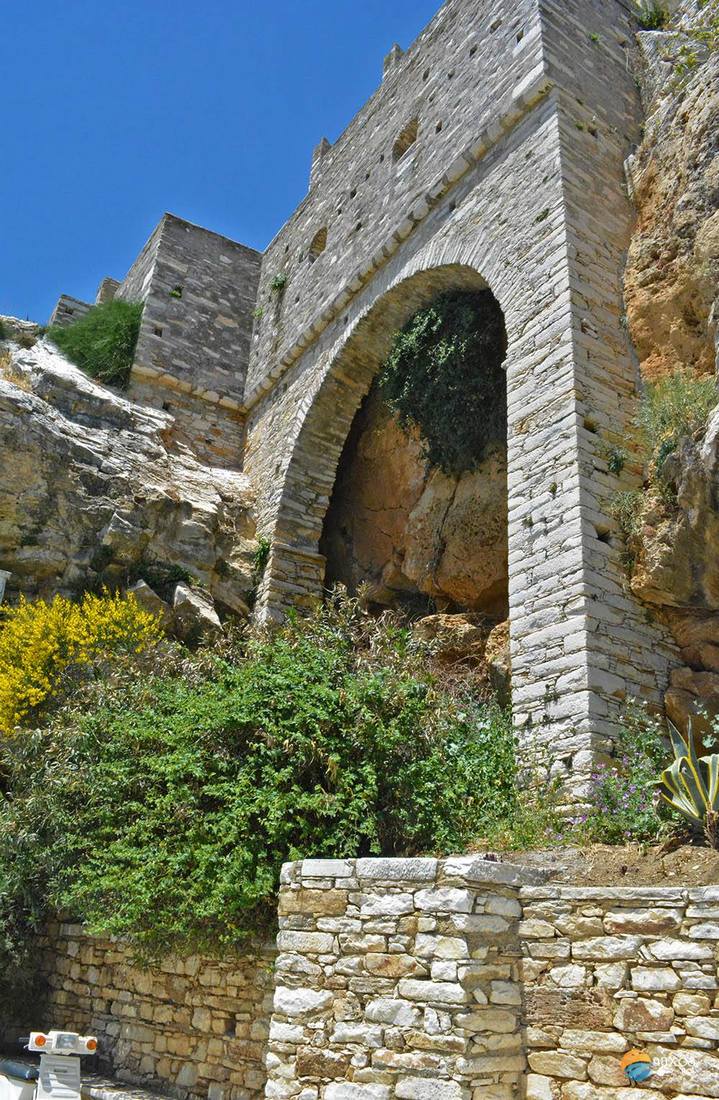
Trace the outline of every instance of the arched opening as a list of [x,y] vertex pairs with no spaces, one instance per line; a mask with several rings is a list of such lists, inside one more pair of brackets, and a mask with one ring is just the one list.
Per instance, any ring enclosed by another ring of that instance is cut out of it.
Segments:
[[[394,340],[353,420],[341,455],[319,546],[326,559],[326,584],[343,583],[351,593],[362,589],[377,607],[403,608],[414,617],[436,613],[466,613],[500,623],[508,618],[506,379],[502,365],[506,354],[506,332],[502,312],[490,289],[444,291],[412,315],[404,327],[404,345]],[[457,304],[472,312],[468,328],[452,330]],[[394,385],[388,385],[387,361],[395,357]],[[448,375],[441,377],[444,362]]]

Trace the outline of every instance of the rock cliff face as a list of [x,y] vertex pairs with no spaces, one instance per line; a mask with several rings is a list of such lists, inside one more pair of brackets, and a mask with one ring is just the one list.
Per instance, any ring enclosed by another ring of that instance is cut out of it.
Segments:
[[9,591],[43,596],[72,591],[96,582],[131,581],[145,575],[147,580],[173,567],[175,574],[188,572],[221,608],[246,614],[255,544],[250,491],[245,475],[202,465],[188,449],[168,449],[173,417],[167,413],[135,404],[88,378],[42,339],[33,347],[0,342],[0,442],[4,461],[0,477],[0,567],[11,572]]
[[[645,33],[639,36],[644,63],[643,86],[647,118],[644,141],[626,167],[639,214],[628,257],[625,285],[627,318],[645,382],[679,369],[699,375],[713,374],[719,367],[719,61],[717,54],[707,57],[684,86],[678,88],[675,68],[665,60],[683,40],[673,33]],[[685,665],[673,672],[665,703],[670,717],[685,729],[688,717],[705,708],[719,714],[719,407],[701,438],[687,439],[661,466],[660,483],[645,496],[642,524],[632,547],[636,560],[631,579],[632,591],[671,627]],[[676,18],[695,23],[703,10],[685,0]]]
[[393,605],[418,596],[428,597],[440,610],[466,609],[500,619],[507,616],[507,491],[506,448],[496,447],[477,469],[455,479],[425,464],[419,439],[404,434],[374,386],[355,420],[344,451],[326,524],[323,548],[328,560],[327,580],[343,582],[353,591],[362,583],[368,585],[375,603]]
[[663,59],[667,51],[678,48],[673,34],[646,32],[639,36],[645,64],[644,90],[648,114],[643,142],[628,164],[628,175],[637,210],[637,223],[629,251],[625,283],[626,316],[645,380],[681,367],[704,373],[714,371],[719,351],[717,332],[719,307],[719,56],[710,57],[684,88],[676,89],[674,71]]

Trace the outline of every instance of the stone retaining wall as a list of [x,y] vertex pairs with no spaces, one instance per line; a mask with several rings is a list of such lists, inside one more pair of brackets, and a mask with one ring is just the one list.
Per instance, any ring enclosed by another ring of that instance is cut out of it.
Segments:
[[[105,1062],[120,1077],[184,1097],[243,1100],[265,1095],[272,1100],[639,1100],[644,1094],[675,1100],[719,1098],[719,887],[580,888],[541,883],[544,874],[473,856],[447,859],[306,860],[283,868],[276,967],[272,975],[273,949],[246,959],[174,959],[151,971],[137,969],[123,944],[89,939],[77,925],[53,929],[44,944],[41,963],[49,984],[48,1009],[40,1023],[98,1033]],[[650,1053],[655,1075],[641,1088],[630,1088],[620,1068],[621,1057],[634,1046]]]
[[[523,953],[522,978],[529,1071],[526,1100],[637,1100],[646,1093],[667,1097],[719,1097],[719,1008],[717,970],[719,939],[719,886],[690,889],[660,887],[581,888],[550,886],[520,890],[524,918],[518,929]],[[655,1075],[642,1089],[631,1089],[619,1066],[622,1055],[633,1047],[645,1050],[654,1058]]]
[[101,1066],[126,1081],[152,1086],[175,1095],[241,1100],[262,1095],[265,1081],[264,1060],[272,997],[272,966],[275,953],[272,945],[252,955],[221,960],[197,957],[165,960],[158,968],[144,969],[134,965],[131,951],[120,942],[88,937],[79,925],[52,926],[41,943],[40,967],[49,987],[42,1017],[23,1021],[24,1026],[67,1029],[98,1035]]
[[[637,1100],[647,1093],[684,1100],[719,1096],[717,948],[719,944],[719,888],[580,888],[530,885],[526,872],[474,857],[445,860],[308,861],[286,867],[280,899],[280,951],[268,1056],[268,1097],[339,1100],[474,1100]],[[655,1075],[644,1089],[629,1088],[619,1060],[632,1047],[644,1048],[654,1059]]]

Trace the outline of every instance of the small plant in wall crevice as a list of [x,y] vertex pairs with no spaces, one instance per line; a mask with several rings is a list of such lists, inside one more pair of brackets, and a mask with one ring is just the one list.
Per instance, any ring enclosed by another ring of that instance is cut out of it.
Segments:
[[288,279],[287,275],[284,273],[278,273],[273,278],[270,284],[271,291],[275,294],[281,294],[285,289],[287,285]]

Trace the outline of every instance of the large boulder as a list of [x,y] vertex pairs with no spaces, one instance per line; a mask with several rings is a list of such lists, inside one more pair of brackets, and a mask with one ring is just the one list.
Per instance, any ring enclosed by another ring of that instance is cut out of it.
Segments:
[[223,608],[245,615],[252,586],[252,559],[256,546],[249,481],[243,473],[205,466],[187,448],[170,449],[172,414],[136,404],[85,376],[44,339],[33,348],[5,343],[0,363],[0,568],[11,572],[9,591],[35,596],[69,593],[97,583],[130,584],[141,578],[156,590],[156,578],[190,576]]
[[184,642],[195,643],[204,637],[215,638],[222,632],[222,625],[209,595],[184,583],[179,583],[175,589],[173,598],[174,626],[177,634]]
[[509,621],[497,623],[481,614],[473,613],[440,613],[419,619],[413,626],[413,632],[417,638],[429,645],[439,664],[468,675],[478,689],[489,688],[504,702],[509,702],[511,671],[509,644]]

